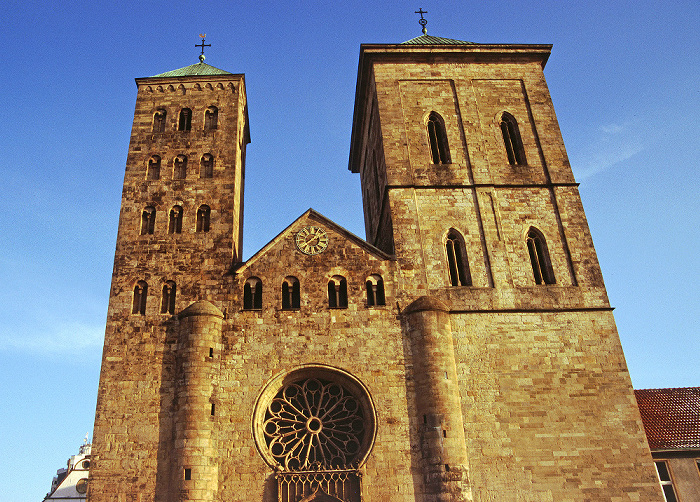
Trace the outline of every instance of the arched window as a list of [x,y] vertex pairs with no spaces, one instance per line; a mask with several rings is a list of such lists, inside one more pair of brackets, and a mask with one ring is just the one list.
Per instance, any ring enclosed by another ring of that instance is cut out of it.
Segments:
[[186,179],[187,171],[187,156],[183,155],[178,155],[174,160],[173,179]]
[[210,154],[204,154],[201,159],[200,168],[200,178],[212,178],[213,176],[214,161],[214,157]]
[[178,124],[178,131],[191,131],[192,110],[188,108],[183,108],[180,112]]
[[255,310],[262,309],[262,281],[256,277],[252,277],[247,279],[244,285],[243,306],[244,310]]
[[167,281],[163,286],[162,290],[161,313],[168,314],[174,314],[175,310],[176,286],[175,282],[171,281]]
[[180,234],[182,231],[182,226],[183,210],[181,206],[177,205],[170,210],[169,217],[168,234]]
[[509,164],[514,165],[526,165],[527,163],[523,146],[517,122],[513,116],[506,112],[502,114],[500,125]]
[[450,284],[453,286],[471,286],[472,284],[464,239],[458,231],[451,229],[448,233],[446,243],[446,251],[448,262]]
[[534,277],[536,284],[555,284],[555,278],[548,251],[545,239],[542,233],[533,227],[531,227],[527,235],[527,247],[532,267]]
[[218,125],[218,108],[214,106],[210,106],[205,112],[205,118],[204,129],[205,131],[212,130],[216,130]]
[[330,308],[347,308],[348,304],[347,293],[347,282],[344,277],[335,275],[328,281],[328,299]]
[[154,233],[154,229],[156,212],[155,208],[151,206],[147,206],[147,207],[143,209],[141,217],[141,228],[140,235],[151,235]]
[[147,294],[148,287],[146,281],[138,281],[134,288],[133,297],[132,314],[138,314],[145,315]]
[[147,180],[156,180],[160,179],[160,175],[161,159],[158,155],[154,155],[148,160],[147,173]]
[[431,159],[433,164],[446,164],[451,163],[449,150],[444,122],[441,116],[435,112],[431,112],[428,119],[427,126],[428,136],[431,153]]
[[154,113],[153,124],[153,133],[161,133],[165,131],[167,113],[165,109],[159,109]]
[[300,285],[298,280],[296,277],[288,276],[282,281],[282,309],[296,309],[300,308]]
[[211,211],[209,206],[205,205],[201,205],[197,211],[196,228],[196,232],[208,232],[210,228],[210,215]]
[[380,275],[374,274],[368,277],[366,281],[367,306],[374,306],[385,305],[385,299],[383,279]]

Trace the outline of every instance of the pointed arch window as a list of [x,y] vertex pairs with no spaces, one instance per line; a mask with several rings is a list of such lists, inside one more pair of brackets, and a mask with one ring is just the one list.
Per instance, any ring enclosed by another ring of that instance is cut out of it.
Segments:
[[252,277],[247,279],[244,285],[243,306],[244,310],[257,310],[262,309],[262,281],[256,277]]
[[161,158],[157,155],[153,155],[148,161],[147,172],[147,180],[156,180],[160,179]]
[[210,228],[210,217],[211,211],[210,207],[206,205],[203,205],[198,208],[197,212],[196,227],[196,232],[209,232]]
[[168,233],[171,234],[179,234],[182,232],[182,228],[183,210],[181,206],[177,205],[170,210],[169,216]]
[[555,278],[548,251],[545,239],[542,233],[533,227],[531,227],[527,235],[527,247],[532,267],[534,277],[536,284],[555,284]]
[[178,126],[178,131],[186,132],[191,130],[192,112],[190,108],[182,108],[179,115]]
[[456,229],[451,229],[448,233],[446,241],[446,251],[448,263],[449,278],[451,286],[471,286],[472,284],[465,243],[461,234]]
[[148,287],[147,283],[144,281],[138,281],[134,288],[133,295],[132,314],[137,314],[144,315],[146,310],[146,303]]
[[188,160],[186,155],[178,155],[174,160],[173,179],[186,179],[187,173],[187,162]]
[[165,109],[157,109],[154,115],[153,122],[153,133],[161,133],[165,131],[166,124],[167,112]]
[[153,206],[148,206],[143,209],[141,217],[141,228],[140,235],[152,235],[154,232],[155,221],[156,211]]
[[175,310],[176,284],[172,281],[167,281],[163,286],[162,290],[161,309],[161,313],[166,314],[174,314]]
[[440,115],[435,112],[431,112],[428,118],[427,126],[428,138],[430,147],[431,159],[433,164],[447,164],[451,163],[446,131],[444,121]]
[[329,308],[347,308],[348,304],[347,293],[347,282],[344,277],[336,275],[331,278],[328,283],[328,292]]
[[517,122],[513,116],[507,112],[503,112],[501,119],[500,126],[508,160],[510,165],[526,165],[527,163],[523,146]]
[[205,117],[204,130],[207,131],[212,130],[216,130],[218,126],[218,108],[214,106],[211,106],[206,109],[205,113]]
[[299,281],[296,277],[288,276],[282,281],[282,309],[300,309],[300,285]]
[[385,305],[385,299],[383,279],[380,275],[374,274],[368,277],[365,284],[366,285],[367,301],[367,306],[376,306]]
[[214,161],[214,157],[210,154],[204,154],[201,159],[200,166],[200,178],[212,178],[213,176]]

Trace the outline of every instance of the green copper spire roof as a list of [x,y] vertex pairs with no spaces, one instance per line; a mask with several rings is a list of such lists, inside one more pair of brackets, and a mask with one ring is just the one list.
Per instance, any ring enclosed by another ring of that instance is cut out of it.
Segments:
[[181,68],[163,73],[152,76],[154,77],[180,77],[206,75],[232,75],[231,73],[212,66],[201,61],[198,63]]
[[425,34],[422,35],[401,43],[401,44],[412,45],[464,45],[475,44],[474,42],[464,41],[439,37],[432,36]]

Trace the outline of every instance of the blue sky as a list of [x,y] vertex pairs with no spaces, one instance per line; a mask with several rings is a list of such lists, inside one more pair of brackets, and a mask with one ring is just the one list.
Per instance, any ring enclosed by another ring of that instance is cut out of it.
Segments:
[[0,122],[0,170],[4,181],[0,204],[0,457],[6,475],[0,501],[38,501],[49,490],[51,478],[92,429],[123,174],[135,100],[134,78],[152,75],[197,62],[199,33],[207,33],[207,63],[246,76],[252,141],[248,148],[245,202],[244,256],[250,256],[310,206],[360,236],[364,235],[358,176],[347,170],[359,43],[398,43],[421,34],[414,10],[426,9],[429,34],[486,43],[554,43],[545,73],[584,204],[635,388],[700,386],[697,368],[698,340],[699,224],[700,94],[700,16],[697,1],[557,2],[553,1],[489,2],[444,1],[306,2],[133,1],[115,2],[5,0],[0,26],[5,36],[0,60],[3,118]]

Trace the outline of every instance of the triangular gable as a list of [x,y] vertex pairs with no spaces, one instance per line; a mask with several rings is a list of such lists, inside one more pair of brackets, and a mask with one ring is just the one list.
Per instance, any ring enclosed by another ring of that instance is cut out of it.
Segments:
[[324,227],[343,237],[348,241],[364,250],[375,257],[380,260],[394,260],[392,256],[375,247],[364,240],[314,210],[310,208],[295,220],[245,262],[239,264],[234,271],[237,274],[242,272],[254,264],[264,256],[281,241],[289,236],[294,228],[303,220],[308,220]]

